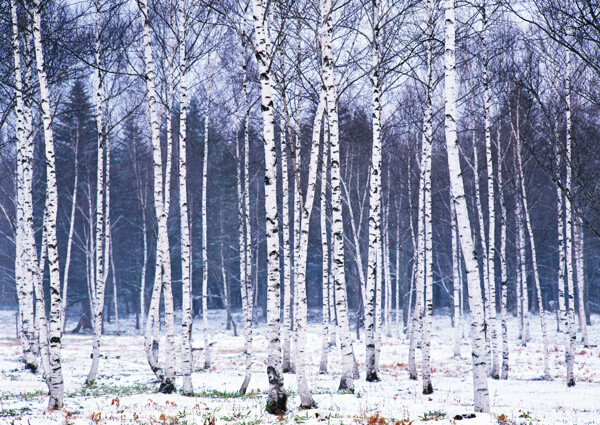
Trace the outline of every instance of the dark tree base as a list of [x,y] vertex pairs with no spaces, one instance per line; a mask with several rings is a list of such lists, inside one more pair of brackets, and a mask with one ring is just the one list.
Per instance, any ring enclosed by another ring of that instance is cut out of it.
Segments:
[[433,393],[434,391],[431,383],[428,383],[426,387],[424,387],[423,392],[424,395],[428,395]]
[[371,382],[379,382],[381,381],[376,371],[368,371],[366,377],[366,381]]
[[175,392],[175,387],[173,383],[168,379],[166,381],[161,383],[159,387],[159,393],[166,394],[171,394]]

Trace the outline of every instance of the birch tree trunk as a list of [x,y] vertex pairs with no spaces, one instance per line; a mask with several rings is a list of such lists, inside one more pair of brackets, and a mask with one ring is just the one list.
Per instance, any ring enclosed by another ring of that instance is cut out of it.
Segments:
[[373,90],[372,96],[373,114],[372,134],[373,138],[371,157],[369,188],[369,226],[368,233],[369,237],[368,250],[368,270],[366,284],[365,324],[366,336],[366,380],[370,382],[376,382],[380,380],[376,369],[375,313],[380,314],[375,308],[376,286],[381,286],[381,272],[378,268],[377,253],[381,246],[381,176],[382,168],[381,115],[379,70],[379,9],[378,0],[372,0],[373,25],[372,44],[372,62],[373,70],[370,77]]
[[445,129],[452,200],[455,207],[460,244],[464,258],[469,288],[469,301],[471,313],[471,327],[474,393],[474,405],[476,411],[489,412],[490,408],[485,355],[485,324],[483,303],[481,295],[479,272],[469,220],[460,161],[458,141],[456,133],[456,91],[455,60],[455,33],[454,0],[446,0],[445,11]]
[[[290,371],[290,333],[291,329],[290,304],[292,300],[291,293],[291,258],[290,235],[289,193],[288,166],[286,135],[282,130],[281,139],[282,183],[282,213],[283,235],[283,265],[284,287],[283,294],[284,294],[283,323],[283,364],[282,368],[284,373]],[[286,124],[286,130],[291,130]]]
[[575,346],[576,336],[574,327],[574,279],[573,256],[573,207],[571,199],[572,195],[572,127],[571,94],[571,58],[570,51],[566,50],[566,122],[567,126],[566,131],[566,178],[565,185],[566,197],[565,220],[566,224],[565,233],[567,288],[567,315],[568,325],[564,327],[568,332],[568,344],[566,361],[567,365],[567,387],[575,386],[574,371],[573,373],[575,358]]
[[67,248],[65,262],[65,268],[63,274],[62,307],[61,305],[61,327],[63,334],[65,329],[68,286],[71,257],[72,245],[76,213],[78,187],[79,167],[78,156],[80,132],[79,122],[77,122],[76,135],[76,139],[74,151],[74,155],[75,159],[74,164],[74,178],[73,189],[71,199],[72,203],[71,206],[67,244]]
[[486,266],[489,301],[488,321],[488,326],[491,330],[490,334],[491,350],[491,363],[490,376],[494,379],[499,379],[499,374],[497,319],[496,287],[495,280],[495,260],[496,256],[495,233],[495,217],[494,174],[491,133],[490,116],[490,93],[488,72],[489,64],[487,42],[488,17],[485,1],[481,10],[482,14],[483,70],[484,108],[484,120],[486,153],[487,179],[488,211],[488,228]]
[[97,137],[97,171],[96,182],[97,186],[96,201],[95,253],[95,263],[94,290],[92,294],[95,298],[95,306],[93,322],[94,336],[92,350],[92,364],[85,383],[89,385],[95,381],[99,363],[100,349],[100,342],[103,325],[104,300],[106,280],[104,270],[105,252],[104,248],[106,227],[104,212],[104,191],[105,187],[104,166],[105,157],[104,146],[106,139],[104,124],[104,76],[102,72],[102,63],[101,56],[102,48],[100,39],[102,14],[100,1],[96,0],[95,4],[96,10],[96,42],[95,46],[96,74],[96,115]]
[[521,153],[521,140],[517,140],[517,152],[518,170],[520,185],[520,192],[523,205],[523,215],[528,234],[531,251],[533,267],[534,281],[536,290],[538,307],[542,332],[543,346],[544,370],[544,379],[549,381],[550,377],[547,330],[540,280],[537,259],[537,254],[531,219],[528,204],[524,178],[524,166]]
[[460,290],[459,290],[461,283],[459,275],[459,269],[461,266],[459,260],[456,219],[455,214],[454,207],[451,203],[451,218],[452,222],[451,226],[452,240],[451,238],[452,250],[452,262],[453,284],[453,295],[454,341],[453,348],[455,357],[460,358],[461,335],[460,310]]
[[179,194],[181,253],[182,287],[182,320],[181,324],[182,340],[182,393],[187,394],[193,394],[193,388],[191,376],[193,369],[192,338],[193,315],[191,279],[190,273],[191,263],[191,245],[189,223],[187,192],[187,119],[188,97],[187,71],[188,67],[186,45],[187,37],[186,0],[179,0],[177,5],[179,40],[180,105],[179,128]]
[[38,0],[32,0],[31,4],[33,17],[33,34],[43,123],[45,147],[46,173],[46,206],[44,226],[44,231],[47,241],[47,256],[50,274],[50,320],[48,336],[48,340],[42,340],[40,345],[47,345],[49,353],[49,374],[45,376],[50,392],[48,409],[61,409],[63,405],[64,388],[61,361],[61,288],[56,230],[58,203],[53,130],[52,125],[52,114],[50,106],[50,96],[46,73],[42,42],[41,6]]
[[504,380],[508,379],[509,361],[509,347],[508,343],[507,314],[508,281],[507,266],[507,217],[506,206],[504,196],[504,188],[502,167],[503,163],[502,158],[502,148],[500,134],[498,129],[498,175],[499,197],[501,212],[500,234],[501,240],[500,254],[501,264],[501,322],[502,344],[502,364],[500,378]]
[[245,117],[244,124],[244,185],[243,196],[244,214],[243,218],[245,225],[244,254],[243,253],[245,269],[243,273],[244,280],[240,282],[242,289],[242,305],[243,309],[245,338],[244,355],[246,362],[246,368],[245,377],[240,390],[240,394],[245,394],[251,378],[252,356],[252,328],[253,306],[252,269],[252,243],[251,232],[249,192],[250,188],[249,167],[249,128],[250,108],[248,100],[247,71],[245,36],[246,22],[244,17],[244,32],[242,38],[243,64],[243,85],[242,89],[243,93]]
[[328,124],[329,123],[325,122],[321,164],[321,181],[320,204],[320,224],[321,236],[322,258],[322,309],[323,325],[321,355],[319,374],[327,374],[329,343],[330,307],[330,278],[329,255],[329,248],[327,228],[327,187],[329,182],[328,177],[329,149]]
[[306,294],[307,282],[306,278],[307,270],[307,258],[309,227],[315,195],[315,190],[318,168],[318,158],[320,139],[322,119],[326,101],[325,92],[321,91],[313,126],[312,140],[309,165],[308,184],[306,194],[303,200],[300,239],[300,248],[297,266],[297,290],[298,300],[297,333],[298,337],[296,367],[296,372],[298,383],[298,391],[301,401],[301,408],[311,408],[316,406],[308,387],[304,361],[306,342],[307,314],[307,298]]
[[32,241],[29,235],[33,231],[32,188],[32,171],[33,151],[32,140],[28,132],[26,104],[24,100],[24,90],[18,17],[16,0],[11,0],[12,40],[16,105],[17,161],[17,224],[15,238],[15,277],[19,307],[19,334],[22,346],[25,368],[35,373],[38,367],[36,356],[34,298],[34,283],[36,276],[33,268],[37,266],[35,258],[35,240]]
[[261,88],[261,105],[263,120],[263,132],[265,163],[265,198],[267,253],[267,312],[268,334],[268,361],[267,372],[270,386],[266,409],[270,414],[282,415],[287,409],[287,397],[283,385],[281,344],[280,337],[280,284],[279,245],[277,210],[277,192],[276,187],[277,159],[274,135],[274,119],[273,82],[270,66],[269,52],[271,51],[271,43],[269,36],[266,0],[252,0],[256,42],[255,54],[259,69]]
[[582,336],[582,342],[584,347],[588,347],[588,337],[584,298],[585,284],[584,253],[584,232],[581,218],[579,216],[575,218],[575,253],[577,277],[578,312],[579,326]]
[[519,205],[516,213],[516,217],[518,238],[518,264],[520,268],[518,273],[519,277],[518,295],[520,304],[519,318],[522,324],[521,342],[522,346],[526,346],[528,340],[528,314],[529,308],[526,264],[525,245],[525,237],[523,227],[523,220],[522,216],[521,205]]
[[333,267],[335,290],[335,302],[337,318],[340,334],[340,343],[342,355],[342,374],[338,391],[354,392],[353,371],[353,356],[349,324],[344,261],[343,217],[342,212],[339,131],[337,100],[337,88],[335,80],[334,59],[332,51],[333,23],[333,9],[331,0],[319,0],[322,23],[321,38],[322,71],[327,100],[327,114],[329,122],[330,136],[330,154],[332,205]]
[[[156,251],[156,268],[151,301],[148,313],[144,338],[146,354],[150,366],[160,382],[159,392],[170,393],[176,389],[169,370],[166,375],[158,363],[159,340],[158,336],[159,320],[159,307],[161,291],[171,279],[169,246],[167,227],[168,209],[165,201],[167,197],[163,176],[162,152],[160,140],[160,131],[153,59],[150,27],[147,0],[139,0],[138,3],[143,23],[144,60],[152,145],[154,192],[154,204],[158,225],[158,235]],[[165,296],[165,315],[167,315],[167,300]],[[166,355],[172,357],[174,353]]]
[[208,169],[208,147],[209,115],[210,95],[208,89],[207,92],[204,128],[204,147],[202,185],[202,262],[203,266],[202,295],[203,339],[204,337],[204,354],[205,356],[204,369],[211,369],[212,365],[211,350],[209,341],[208,326],[208,263],[207,252],[208,248],[207,239],[207,191]]

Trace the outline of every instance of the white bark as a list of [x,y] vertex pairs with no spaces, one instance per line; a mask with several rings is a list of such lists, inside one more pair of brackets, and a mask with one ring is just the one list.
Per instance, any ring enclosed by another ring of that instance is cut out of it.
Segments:
[[495,260],[496,256],[495,233],[495,208],[494,185],[494,174],[492,150],[490,115],[490,93],[488,71],[489,66],[487,42],[487,33],[488,19],[485,1],[482,8],[483,67],[484,109],[484,122],[486,153],[487,176],[488,218],[488,233],[486,251],[486,267],[489,302],[489,316],[487,322],[490,329],[491,355],[491,363],[490,376],[497,380],[499,376],[497,317],[496,288],[495,279]]
[[453,295],[454,341],[453,348],[455,357],[460,358],[461,356],[460,349],[461,341],[460,300],[460,287],[461,283],[459,275],[459,269],[461,266],[459,259],[457,235],[457,229],[455,213],[453,205],[451,203],[451,230],[452,260],[453,290]]
[[[163,177],[162,153],[160,139],[160,131],[156,90],[150,26],[147,0],[139,0],[138,3],[143,23],[144,60],[152,145],[154,192],[154,206],[158,223],[158,236],[156,252],[155,273],[151,302],[149,308],[144,340],[147,359],[151,368],[161,383],[159,391],[167,393],[174,391],[174,382],[169,373],[165,374],[158,363],[158,357],[159,341],[158,337],[159,317],[159,306],[161,291],[164,285],[166,291],[171,279],[169,244],[167,229],[168,210],[165,201],[167,192]],[[165,315],[167,315],[168,303],[167,297],[165,297]],[[174,357],[174,353],[169,353],[166,358]],[[170,332],[169,326],[166,332]]]
[[509,361],[508,332],[506,319],[507,317],[508,277],[507,270],[507,215],[504,197],[504,188],[502,167],[503,163],[502,158],[502,150],[501,143],[500,132],[498,129],[498,175],[499,197],[501,209],[501,221],[500,226],[501,245],[500,249],[501,269],[501,323],[502,345],[502,363],[500,379],[508,379]]
[[180,105],[179,128],[179,191],[181,254],[182,286],[182,320],[181,324],[182,340],[182,390],[184,394],[193,394],[193,387],[191,377],[193,368],[192,337],[193,316],[191,278],[190,274],[191,262],[191,245],[189,223],[187,192],[187,119],[188,97],[187,70],[188,66],[186,45],[187,35],[186,0],[179,0],[177,6],[179,38]]
[[31,227],[33,223],[32,196],[31,190],[32,186],[32,140],[27,130],[26,105],[23,91],[24,87],[21,60],[21,53],[17,7],[16,0],[11,0],[12,40],[14,67],[14,75],[16,104],[17,162],[17,223],[15,237],[15,277],[19,307],[19,334],[21,341],[23,353],[23,361],[26,368],[34,372],[37,370],[35,331],[34,298],[34,281],[35,277],[34,268],[38,266],[35,261],[35,240],[32,246],[29,233],[34,231]]
[[242,161],[240,157],[240,171],[238,175],[239,182],[238,187],[239,193],[240,213],[240,259],[240,281],[242,300],[242,308],[245,338],[244,355],[246,362],[246,366],[245,377],[239,392],[245,394],[251,378],[252,356],[252,309],[253,305],[252,276],[251,270],[252,264],[252,248],[249,195],[250,184],[249,173],[249,120],[250,110],[248,100],[245,36],[246,22],[244,18],[244,33],[242,37],[242,47],[243,61],[242,65],[243,75],[243,83],[242,87],[244,103],[244,156],[243,160],[244,176],[243,187],[241,173]]
[[588,337],[587,324],[585,312],[584,294],[585,286],[584,250],[584,232],[581,218],[579,216],[575,218],[575,252],[577,284],[578,306],[578,311],[579,327],[582,337],[582,342],[584,347],[588,347]]
[[208,248],[207,237],[207,191],[208,169],[208,138],[209,124],[210,94],[208,90],[207,91],[204,127],[204,148],[203,163],[202,186],[202,209],[201,213],[202,217],[202,267],[203,271],[202,288],[202,307],[203,327],[204,349],[205,360],[204,365],[204,369],[211,369],[212,365],[211,350],[209,341],[208,318],[208,263],[207,252]]
[[[372,0],[373,15],[372,54],[372,63],[373,69],[370,78],[373,91],[372,96],[373,115],[372,132],[373,140],[372,144],[369,189],[369,219],[368,268],[365,292],[366,296],[365,311],[366,355],[366,380],[370,382],[380,381],[376,366],[376,344],[375,335],[376,331],[375,314],[380,315],[380,311],[376,310],[375,305],[376,287],[381,287],[381,269],[378,270],[377,254],[381,247],[381,194],[382,186],[381,182],[382,164],[381,115],[379,68],[379,11],[378,0]],[[357,261],[362,262],[360,256]]]
[[[283,372],[288,372],[290,369],[290,323],[291,284],[291,258],[290,235],[289,193],[288,168],[286,133],[283,129],[280,135],[281,140],[282,182],[282,213],[283,235],[283,267],[284,283],[283,334]],[[290,130],[286,125],[286,130]]]
[[309,227],[314,201],[318,167],[318,158],[321,130],[322,119],[326,101],[325,92],[322,90],[319,100],[313,125],[312,141],[310,155],[308,179],[308,184],[305,196],[302,203],[302,211],[300,238],[300,247],[297,266],[297,273],[298,279],[295,283],[297,287],[298,304],[297,327],[296,331],[298,336],[296,366],[296,372],[298,383],[298,391],[301,401],[301,408],[310,408],[316,406],[308,387],[304,360],[306,344],[307,312],[307,298],[306,294],[307,286],[306,274],[307,270],[307,258]]
[[50,370],[46,378],[50,393],[48,409],[62,409],[64,390],[60,353],[61,349],[61,295],[59,263],[56,224],[58,205],[54,144],[54,139],[52,125],[52,114],[50,106],[50,96],[46,73],[42,42],[42,36],[41,9],[39,0],[32,0],[31,4],[33,15],[33,31],[37,71],[44,131],[46,170],[46,205],[44,231],[47,241],[47,256],[50,273],[50,320],[48,336],[48,340],[41,341],[41,345],[48,345]]
[[274,133],[274,119],[273,82],[270,66],[269,52],[271,51],[271,42],[268,35],[267,0],[252,0],[256,42],[255,53],[259,69],[261,88],[261,105],[263,120],[263,132],[265,163],[265,198],[267,253],[267,312],[268,334],[268,361],[267,372],[270,386],[267,404],[267,412],[274,414],[284,414],[287,408],[287,396],[283,387],[282,360],[280,333],[280,277],[276,179],[277,169],[277,160]]
[[433,42],[435,26],[434,17],[435,13],[433,2],[428,0],[428,22],[429,38],[427,44],[427,80],[426,105],[423,128],[423,149],[424,155],[422,161],[423,170],[422,174],[423,182],[424,209],[422,213],[424,222],[424,238],[422,248],[424,255],[423,268],[425,300],[423,315],[422,360],[423,394],[431,394],[433,390],[431,379],[430,352],[431,348],[430,336],[432,323],[433,305],[433,277],[432,226],[432,191],[431,170],[433,138],[433,104],[432,100],[433,84]]
[[92,364],[86,380],[87,385],[95,381],[99,363],[100,353],[100,342],[103,325],[104,300],[106,280],[105,271],[105,260],[106,262],[104,245],[106,241],[105,235],[108,228],[105,219],[104,193],[105,185],[104,169],[105,155],[104,146],[106,139],[104,123],[104,76],[101,70],[102,66],[101,56],[102,48],[100,40],[102,15],[100,2],[97,0],[95,4],[96,10],[96,40],[95,49],[96,73],[96,115],[97,137],[97,169],[96,182],[97,186],[96,201],[95,253],[95,263],[94,290],[92,294],[95,300],[94,304],[93,321],[94,336],[92,350]]
[[565,189],[566,193],[565,226],[566,269],[567,285],[567,315],[568,324],[564,327],[568,332],[568,344],[566,360],[567,366],[567,386],[575,386],[574,372],[575,352],[574,354],[576,337],[574,322],[574,278],[573,255],[573,207],[571,199],[572,195],[572,169],[570,165],[572,164],[572,127],[571,94],[571,58],[570,51],[566,50],[566,119],[567,123],[566,134],[566,174]]
[[322,256],[322,315],[323,325],[321,355],[319,374],[327,374],[329,343],[329,330],[331,321],[330,306],[330,276],[329,253],[329,248],[327,226],[327,200],[328,174],[329,152],[328,123],[325,121],[321,163],[320,221]]
[[354,391],[353,374],[353,356],[348,316],[345,269],[344,268],[344,249],[342,204],[341,193],[340,150],[338,113],[337,102],[337,88],[335,80],[334,59],[332,51],[333,23],[333,9],[331,0],[320,0],[320,9],[322,22],[321,37],[322,71],[327,100],[327,113],[329,121],[331,158],[330,157],[332,202],[333,270],[335,289],[335,301],[337,318],[340,334],[340,341],[342,356],[342,374],[338,391]]
[[469,299],[471,314],[471,326],[474,390],[474,402],[475,410],[483,412],[489,412],[490,408],[487,380],[487,369],[485,359],[485,326],[483,302],[481,296],[480,281],[472,234],[467,209],[456,128],[455,28],[454,0],[446,0],[445,23],[445,129],[452,200],[455,207],[460,244],[464,259],[469,289]]
[[543,378],[547,380],[551,379],[549,365],[548,343],[546,321],[539,275],[537,258],[537,254],[531,219],[528,204],[524,178],[524,166],[521,153],[521,140],[517,139],[517,163],[520,186],[520,193],[523,206],[523,216],[529,237],[529,241],[531,250],[533,268],[534,280],[536,290],[538,307],[540,318],[542,334],[543,344],[544,372]]

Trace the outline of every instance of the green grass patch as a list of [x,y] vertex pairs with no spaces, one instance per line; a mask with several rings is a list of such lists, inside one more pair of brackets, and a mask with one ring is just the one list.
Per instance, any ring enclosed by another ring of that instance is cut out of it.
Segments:
[[72,393],[68,394],[68,397],[73,397],[82,396],[86,397],[113,396],[129,396],[139,394],[152,393],[156,393],[156,389],[144,384],[137,384],[129,386],[119,385],[113,385],[93,383],[89,385],[85,385]]

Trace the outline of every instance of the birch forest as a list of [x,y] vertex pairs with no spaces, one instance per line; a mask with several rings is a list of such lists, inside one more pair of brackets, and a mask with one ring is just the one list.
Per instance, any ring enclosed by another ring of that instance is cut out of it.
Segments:
[[410,425],[428,422],[507,425],[600,424],[600,2],[589,0],[0,0],[0,424],[320,424]]

